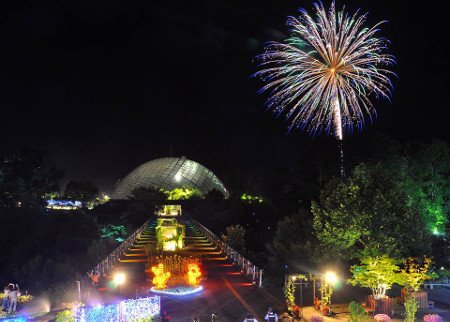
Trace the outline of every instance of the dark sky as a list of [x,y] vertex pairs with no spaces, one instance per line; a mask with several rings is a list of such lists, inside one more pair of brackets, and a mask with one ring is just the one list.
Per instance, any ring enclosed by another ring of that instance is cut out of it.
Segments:
[[[311,139],[302,134],[286,134],[286,125],[282,119],[275,119],[263,109],[264,96],[255,95],[260,84],[249,76],[256,70],[252,58],[263,50],[264,41],[283,40],[287,35],[286,16],[295,14],[299,7],[312,8],[312,1],[265,0],[142,1],[84,0],[32,1],[4,0],[0,2],[0,93],[1,119],[0,152],[7,152],[23,146],[44,148],[55,153],[68,178],[90,179],[109,192],[115,181],[143,162],[170,154],[171,147],[175,156],[184,155],[205,165],[220,175],[232,168],[247,168],[284,162],[295,151],[301,151],[303,144],[311,144]],[[395,89],[392,103],[375,102],[379,117],[374,124],[366,128],[365,132],[379,131],[401,140],[438,138],[448,140],[447,124],[449,119],[448,22],[445,11],[429,5],[415,6],[412,2],[387,0],[345,1],[351,11],[359,7],[369,12],[369,25],[386,18],[390,22],[383,27],[383,34],[393,42],[391,48],[397,59]]]

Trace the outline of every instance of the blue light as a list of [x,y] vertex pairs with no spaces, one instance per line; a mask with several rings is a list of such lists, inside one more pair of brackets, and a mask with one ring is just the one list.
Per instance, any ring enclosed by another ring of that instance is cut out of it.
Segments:
[[28,319],[22,316],[17,316],[15,317],[8,318],[4,319],[1,319],[2,322],[26,322],[27,320]]
[[193,289],[189,289],[188,291],[174,292],[167,291],[154,289],[152,286],[151,291],[157,294],[170,295],[181,296],[195,294],[201,292],[203,289],[202,285],[198,287]]
[[75,322],[89,322],[108,321],[112,322],[145,320],[156,316],[160,311],[160,300],[159,296],[154,296],[152,297],[143,298],[135,300],[125,300],[117,303],[104,306],[99,305],[91,307],[81,307],[77,309],[75,316]]

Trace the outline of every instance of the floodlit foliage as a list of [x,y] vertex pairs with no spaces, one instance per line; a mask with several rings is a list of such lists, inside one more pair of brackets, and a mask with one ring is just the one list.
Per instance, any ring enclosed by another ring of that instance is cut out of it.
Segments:
[[362,305],[354,301],[351,301],[349,305],[349,310],[350,312],[349,317],[349,321],[352,322],[363,322],[367,321],[369,317],[367,313]]
[[186,200],[196,197],[194,198],[199,198],[201,195],[200,191],[196,189],[182,188],[175,188],[175,189],[168,191],[163,190],[162,192],[167,196],[167,200]]
[[329,305],[331,301],[331,297],[334,291],[332,286],[325,280],[322,280],[321,287],[320,285],[320,290],[322,295],[321,300],[322,305],[327,306]]
[[291,279],[289,277],[283,289],[287,306],[290,311],[295,304],[295,286]]
[[407,297],[404,304],[405,306],[405,317],[404,322],[414,322],[415,320],[415,316],[419,306],[419,304],[416,298],[412,297]]
[[245,193],[243,193],[240,198],[241,200],[241,201],[245,202],[249,204],[259,203],[263,203],[264,200],[262,196],[255,196]]
[[413,253],[429,253],[431,240],[427,237],[425,225],[415,210],[407,205],[407,196],[399,187],[392,172],[381,164],[373,166],[363,164],[355,168],[349,179],[342,181],[337,179],[329,182],[321,192],[319,203],[313,201],[312,208],[314,219],[313,226],[322,247],[321,255],[324,257],[352,259],[356,257],[387,255],[400,258]]
[[361,264],[352,266],[351,271],[353,275],[349,281],[352,285],[358,285],[372,289],[372,294],[375,299],[382,299],[386,297],[386,291],[390,289],[393,284],[401,282],[400,269],[398,265],[399,261],[395,259],[385,256],[378,257],[368,257],[361,259]]
[[403,280],[403,284],[408,288],[408,291],[412,291],[417,292],[421,287],[426,280],[431,279],[431,277],[429,273],[429,269],[432,262],[430,258],[424,257],[423,259],[419,258],[413,258],[411,257],[404,261],[404,267],[401,271],[402,276]]
[[117,241],[118,242],[122,242],[126,239],[127,235],[127,230],[125,226],[121,225],[105,224],[107,225],[101,225],[100,228],[100,237],[103,238],[111,238]]

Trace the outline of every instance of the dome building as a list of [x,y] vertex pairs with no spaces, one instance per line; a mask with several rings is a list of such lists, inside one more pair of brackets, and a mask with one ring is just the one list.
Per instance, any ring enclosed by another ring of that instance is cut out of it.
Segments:
[[229,198],[229,193],[223,184],[214,173],[202,165],[194,161],[182,157],[178,158],[171,157],[169,158],[160,158],[145,163],[137,167],[121,180],[117,184],[111,198],[118,200],[128,199],[131,195],[133,190],[140,187],[149,187],[157,189],[172,190],[176,188],[181,188],[196,189],[202,196],[214,189],[221,192],[225,198]]

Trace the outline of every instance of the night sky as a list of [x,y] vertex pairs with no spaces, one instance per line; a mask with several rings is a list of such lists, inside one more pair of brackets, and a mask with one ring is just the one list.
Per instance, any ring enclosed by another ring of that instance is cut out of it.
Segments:
[[[149,1],[74,0],[42,1],[5,0],[0,2],[0,100],[1,114],[0,153],[6,153],[23,146],[43,148],[54,153],[69,179],[92,179],[102,190],[111,191],[115,181],[142,163],[158,157],[184,155],[205,165],[220,176],[233,168],[247,169],[285,163],[302,151],[302,145],[321,144],[323,138],[312,139],[301,133],[287,134],[287,127],[282,118],[276,119],[263,108],[264,97],[255,93],[261,84],[250,76],[257,70],[252,58],[262,51],[265,41],[285,39],[288,35],[285,23],[287,15],[295,15],[299,7],[312,8],[312,1],[257,0]],[[351,140],[376,131],[400,140],[440,138],[447,141],[449,116],[448,19],[446,11],[428,3],[418,6],[406,1],[345,1],[351,11],[359,7],[369,12],[369,25],[385,19],[390,22],[383,27],[383,35],[392,41],[391,51],[397,58],[395,89],[392,102],[375,102],[379,118],[361,134],[355,133]],[[338,7],[345,3],[339,0]]]

